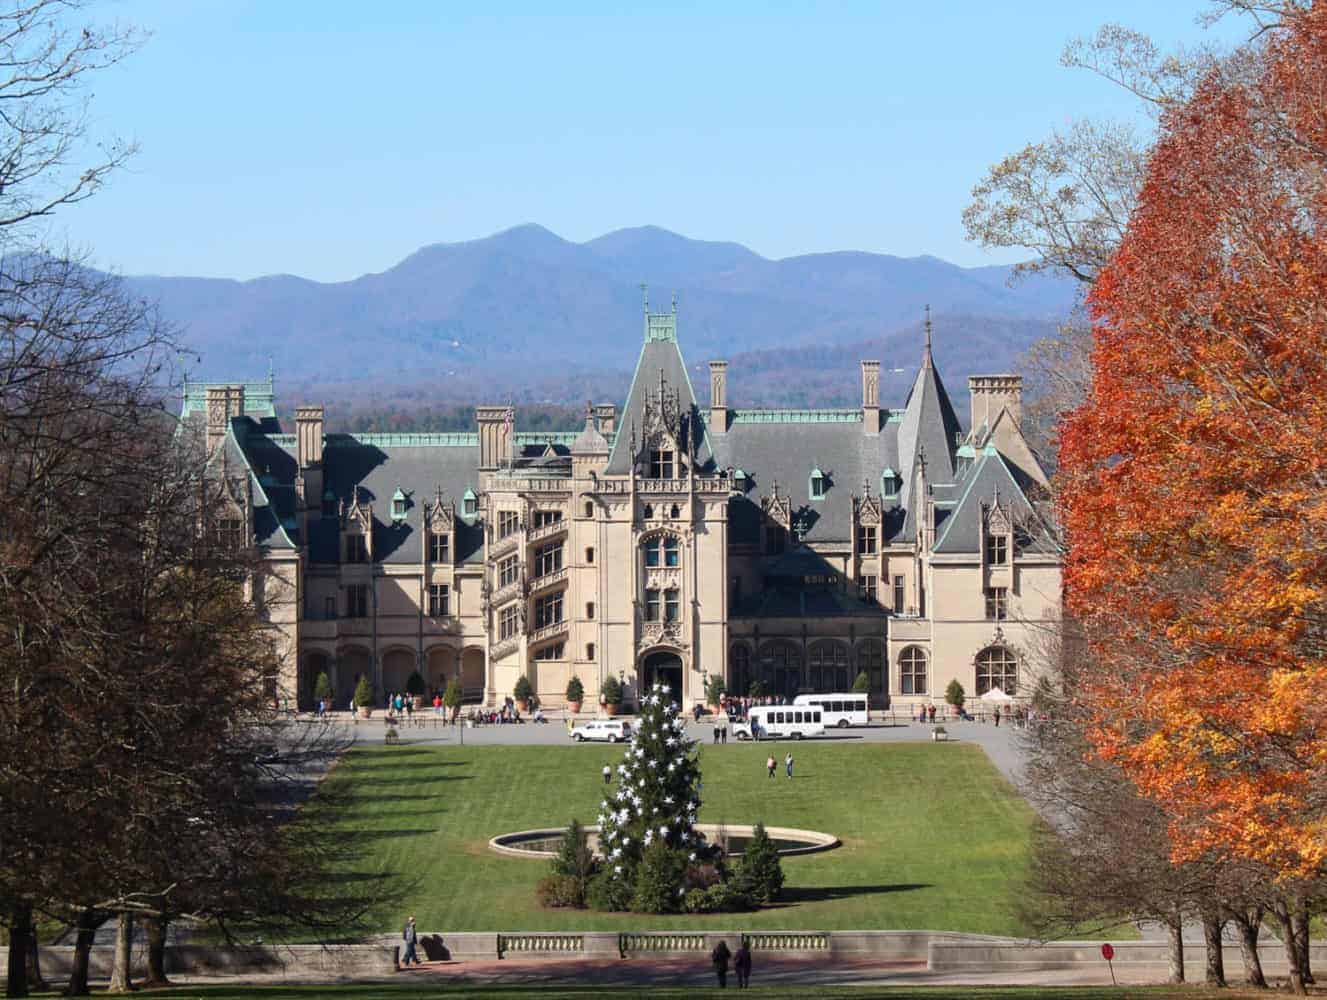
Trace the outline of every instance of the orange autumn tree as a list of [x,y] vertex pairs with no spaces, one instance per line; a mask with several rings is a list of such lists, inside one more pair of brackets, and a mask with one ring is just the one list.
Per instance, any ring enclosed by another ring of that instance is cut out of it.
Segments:
[[1281,31],[1228,61],[1205,80],[1188,103],[1166,114],[1140,199],[1123,241],[1089,297],[1094,319],[1093,380],[1089,397],[1061,425],[1062,517],[1067,539],[1066,599],[1088,631],[1099,666],[1080,693],[1093,721],[1091,741],[1168,811],[1176,860],[1208,855],[1256,863],[1286,879],[1314,877],[1327,856],[1327,431],[1327,6],[1320,3],[1288,15]]

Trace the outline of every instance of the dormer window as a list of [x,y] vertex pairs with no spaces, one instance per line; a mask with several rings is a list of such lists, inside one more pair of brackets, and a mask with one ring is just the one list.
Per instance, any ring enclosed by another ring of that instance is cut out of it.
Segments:
[[985,544],[986,563],[993,566],[1006,565],[1008,561],[1008,537],[1004,535],[988,535]]
[[650,471],[649,478],[654,479],[674,479],[674,452],[669,449],[652,449],[650,453]]
[[450,563],[450,535],[443,533],[430,533],[429,538],[429,549],[430,563]]
[[901,486],[901,480],[898,474],[890,467],[886,467],[881,476],[881,491],[883,496],[892,497],[896,497]]
[[471,488],[467,488],[463,496],[462,503],[462,512],[464,517],[473,517],[477,515],[478,511],[478,498]]
[[403,521],[406,517],[407,499],[402,490],[398,487],[393,495],[391,503],[391,517],[394,522],[398,522]]
[[813,500],[819,500],[824,498],[827,489],[826,478],[823,473],[819,468],[814,468],[811,473],[809,483],[809,497]]
[[368,555],[367,540],[363,534],[347,534],[346,539],[346,563],[363,563],[368,561]]

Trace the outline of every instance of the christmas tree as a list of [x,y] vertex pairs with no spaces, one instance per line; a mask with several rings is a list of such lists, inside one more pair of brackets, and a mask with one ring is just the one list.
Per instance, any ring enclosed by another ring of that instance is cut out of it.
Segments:
[[[667,685],[656,684],[641,702],[639,722],[616,773],[616,783],[604,797],[598,818],[600,850],[604,860],[603,877],[613,883],[610,899],[633,900],[633,908],[662,913],[682,907],[687,868],[710,859],[713,851],[694,827],[700,806],[700,771],[694,741],[687,738],[684,721]],[[650,864],[641,865],[648,850]]]

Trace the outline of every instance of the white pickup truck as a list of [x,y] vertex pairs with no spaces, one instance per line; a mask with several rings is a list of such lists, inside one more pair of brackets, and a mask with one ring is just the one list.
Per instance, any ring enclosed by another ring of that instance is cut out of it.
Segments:
[[575,726],[571,731],[571,738],[577,742],[582,742],[588,740],[596,740],[616,743],[626,739],[630,736],[630,723],[624,720],[610,719],[595,719]]

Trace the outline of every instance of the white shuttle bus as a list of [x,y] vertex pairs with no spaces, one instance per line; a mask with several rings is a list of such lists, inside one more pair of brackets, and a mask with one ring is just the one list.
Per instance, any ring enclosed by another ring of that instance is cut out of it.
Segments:
[[867,726],[869,722],[867,695],[860,693],[809,694],[799,695],[794,700],[794,706],[812,706],[820,709],[823,714],[823,723],[825,727],[847,728],[851,726]]
[[752,707],[748,714],[748,721],[736,724],[733,728],[734,738],[741,740],[752,739],[754,728],[759,739],[789,737],[799,740],[806,736],[822,735],[825,730],[821,709],[808,706],[786,705]]

